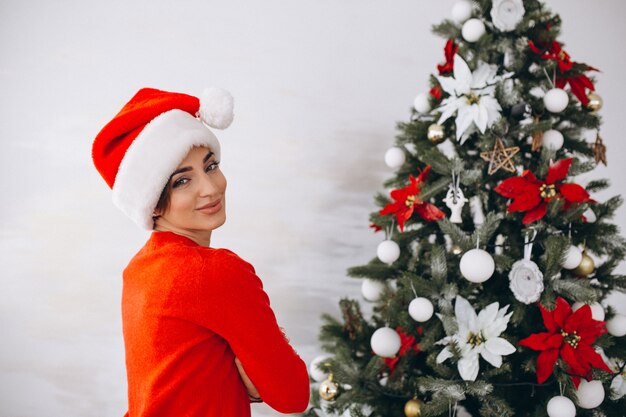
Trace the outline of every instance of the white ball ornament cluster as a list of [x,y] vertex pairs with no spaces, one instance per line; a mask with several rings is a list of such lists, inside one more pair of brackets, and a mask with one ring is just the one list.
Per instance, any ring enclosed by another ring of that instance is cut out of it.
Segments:
[[549,417],[575,417],[576,413],[576,409],[574,403],[568,398],[564,396],[556,396],[549,400],[547,407],[547,413]]
[[562,134],[557,130],[551,129],[543,133],[542,144],[545,147],[551,150],[558,150],[562,148],[564,142],[564,138]]
[[385,287],[384,283],[380,281],[369,279],[365,279],[362,284],[361,288],[362,294],[365,300],[372,302],[376,302],[380,300]]
[[472,15],[472,3],[467,0],[461,0],[454,4],[451,12],[452,18],[456,23],[462,23],[469,19]]
[[566,269],[571,270],[577,268],[580,264],[582,260],[582,252],[577,246],[571,245],[568,249],[565,259],[562,266]]
[[493,274],[495,270],[495,263],[491,255],[487,252],[481,249],[471,249],[462,256],[460,263],[460,271],[464,278],[473,283],[481,283],[487,281]]
[[[592,319],[598,321],[603,321],[605,317],[605,313],[604,309],[601,304],[597,302],[594,302],[589,305],[591,309]],[[572,305],[572,309],[574,312],[586,304],[580,302],[576,302]]]
[[422,114],[427,113],[431,110],[431,106],[428,95],[424,93],[420,93],[415,97],[414,102],[414,108],[417,112]]
[[408,309],[409,314],[415,321],[420,322],[425,322],[429,320],[432,316],[434,312],[434,307],[431,301],[426,298],[422,297],[417,297],[410,302]]
[[401,148],[397,147],[390,147],[386,152],[384,158],[386,165],[391,168],[396,169],[400,167],[405,163],[406,157],[405,152]]
[[604,401],[605,393],[602,383],[598,380],[586,381],[585,379],[581,379],[577,392],[578,406],[585,409],[592,409],[597,407]]
[[385,240],[378,245],[377,250],[377,258],[384,263],[391,264],[399,258],[400,254],[400,249],[398,245],[395,241],[391,240]]
[[400,337],[396,331],[388,327],[383,327],[376,330],[371,337],[371,347],[375,354],[382,357],[394,357],[398,352],[401,346],[401,341]]
[[563,89],[557,88],[553,88],[547,92],[543,98],[544,104],[547,110],[553,113],[559,113],[563,111],[567,106],[569,102],[569,98],[567,94]]
[[462,37],[468,42],[473,43],[477,41],[484,35],[486,31],[484,23],[479,19],[473,18],[468,20],[463,24],[462,29]]
[[621,314],[615,314],[615,316],[608,321],[607,320],[606,326],[608,333],[616,337],[622,337],[626,335],[626,316]]

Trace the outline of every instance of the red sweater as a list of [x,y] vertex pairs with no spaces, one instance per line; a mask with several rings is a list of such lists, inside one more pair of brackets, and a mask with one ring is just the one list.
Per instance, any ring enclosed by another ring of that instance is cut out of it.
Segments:
[[125,270],[122,300],[122,313],[128,383],[129,417],[250,417],[250,405],[247,392],[234,363],[235,355],[239,359],[264,402],[279,412],[286,413],[304,412],[309,401],[309,380],[305,364],[289,344],[278,326],[268,298],[252,266],[228,250],[203,247],[185,237],[168,232],[153,232],[146,244],[134,257]]

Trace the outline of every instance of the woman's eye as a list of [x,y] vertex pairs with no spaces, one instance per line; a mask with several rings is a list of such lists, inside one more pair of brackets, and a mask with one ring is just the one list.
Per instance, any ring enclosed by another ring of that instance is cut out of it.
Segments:
[[220,163],[219,161],[215,161],[207,165],[206,169],[205,167],[205,172],[209,172],[214,170],[218,168]]
[[172,187],[172,188],[176,188],[185,184],[189,181],[189,179],[185,177],[181,177],[173,182]]

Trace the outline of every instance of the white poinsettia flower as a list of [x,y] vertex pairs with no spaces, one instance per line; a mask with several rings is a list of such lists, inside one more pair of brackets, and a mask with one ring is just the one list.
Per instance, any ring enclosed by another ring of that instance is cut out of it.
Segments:
[[[455,313],[458,329],[456,334],[442,339],[436,343],[446,345],[454,343],[462,355],[458,363],[458,371],[463,380],[474,381],[479,373],[479,356],[498,369],[502,364],[502,357],[513,353],[517,350],[511,343],[499,336],[505,331],[512,313],[506,314],[509,306],[500,309],[497,301],[486,307],[477,315],[469,302],[464,298],[457,295],[455,305]],[[437,363],[442,363],[453,356],[452,351],[448,345],[439,354],[436,359]]]
[[510,77],[513,73],[497,76],[498,66],[480,62],[476,70],[472,73],[465,61],[457,53],[454,57],[454,66],[453,77],[436,76],[442,88],[449,96],[442,101],[441,106],[433,111],[442,112],[438,124],[442,124],[446,120],[456,114],[456,138],[463,143],[470,134],[463,134],[475,126],[482,133],[500,119],[501,106],[494,96],[497,81]]
[[521,21],[525,13],[525,11],[522,0],[494,0],[490,13],[494,26],[503,32],[508,32],[514,30]]

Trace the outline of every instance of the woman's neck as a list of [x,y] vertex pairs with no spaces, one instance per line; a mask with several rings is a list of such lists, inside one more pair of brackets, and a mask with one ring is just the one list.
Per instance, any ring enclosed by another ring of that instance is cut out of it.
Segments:
[[159,218],[155,224],[154,230],[160,232],[169,232],[186,237],[192,240],[201,246],[210,247],[211,235],[212,231],[198,230],[191,230],[178,228]]

